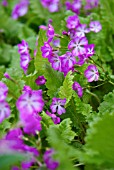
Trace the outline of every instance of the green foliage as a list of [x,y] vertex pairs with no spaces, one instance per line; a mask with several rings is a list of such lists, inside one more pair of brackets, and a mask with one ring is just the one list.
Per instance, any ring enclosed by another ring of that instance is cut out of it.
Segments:
[[0,155],[0,169],[3,170],[7,170],[5,169],[10,170],[12,166],[19,164],[21,161],[26,160],[30,157],[26,154],[18,153],[10,153],[6,154]]
[[103,100],[104,100],[100,105],[98,109],[99,109],[99,113],[101,114],[110,113],[108,114],[113,114],[114,112],[114,91],[112,92],[110,92],[104,96]]
[[69,72],[68,73],[65,78],[63,84],[64,85],[60,87],[59,93],[59,97],[63,99],[66,98],[67,102],[66,100],[66,106],[68,104],[72,96],[73,91],[72,88],[73,80],[74,76],[73,76],[71,71]]
[[[55,149],[56,153],[55,157],[57,161],[58,160],[60,163],[60,164],[58,168],[58,170],[64,170],[62,169],[69,170],[69,169],[72,170],[77,169],[73,167],[71,162],[71,158],[74,156],[75,156],[76,153],[73,147],[72,149],[72,146],[70,146],[64,142],[64,136],[62,135],[60,127],[61,125],[59,125],[60,126],[52,125],[54,126],[50,126],[48,130],[48,142],[50,143],[51,147],[53,147]],[[67,132],[68,133],[64,132],[65,133],[66,133],[68,139],[69,137],[68,132]],[[67,121],[65,120],[64,119],[64,124],[66,124],[65,122]],[[64,129],[66,126],[67,125],[63,125],[62,126],[64,126]],[[70,124],[70,119],[66,120],[69,121]],[[65,136],[65,140],[66,142],[66,138]],[[67,130],[69,131],[71,129]],[[63,128],[62,130],[63,132]],[[64,130],[65,131],[65,128]]]
[[85,141],[86,139],[86,144],[84,148],[86,152],[87,159],[86,161],[90,163],[93,163],[97,165],[101,165],[106,168],[113,168],[114,166],[114,131],[112,130],[114,127],[114,115],[110,115],[107,111],[107,114],[103,115],[102,118],[95,118],[95,120],[90,125],[89,129],[87,131],[87,135]]

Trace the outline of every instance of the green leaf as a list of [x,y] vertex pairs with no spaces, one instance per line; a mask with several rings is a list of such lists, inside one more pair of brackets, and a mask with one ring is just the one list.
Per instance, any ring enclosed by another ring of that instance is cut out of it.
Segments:
[[106,168],[113,168],[114,166],[114,130],[113,132],[114,126],[114,115],[110,115],[109,113],[106,114],[101,117],[103,118],[96,118],[90,125],[89,129],[87,131],[87,135],[85,140],[86,140],[85,150],[88,157],[87,161],[91,163],[95,163],[97,165],[102,165]]
[[114,91],[112,92],[110,92],[104,96],[103,100],[104,100],[100,105],[98,109],[100,114],[105,114],[106,113],[113,114],[114,112]]
[[68,73],[65,78],[63,84],[64,85],[60,87],[59,93],[59,97],[63,99],[66,98],[66,106],[68,104],[72,96],[73,91],[72,88],[73,80],[74,76],[73,76],[71,71],[69,72]]
[[15,153],[12,153],[8,154],[0,155],[0,170],[7,170],[5,169],[10,170],[11,169],[11,165],[12,166],[19,164],[21,161],[26,160],[28,159],[28,155],[27,154]]

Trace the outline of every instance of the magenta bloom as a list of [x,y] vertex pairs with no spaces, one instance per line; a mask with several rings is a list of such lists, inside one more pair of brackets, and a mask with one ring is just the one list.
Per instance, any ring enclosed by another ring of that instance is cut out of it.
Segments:
[[41,112],[43,108],[44,104],[44,102],[42,96],[42,90],[34,90],[30,91],[26,91],[24,94],[21,95],[17,101],[16,105],[18,109],[20,112],[21,113],[25,112],[23,113],[27,114],[33,114],[39,112]]
[[85,76],[88,80],[88,82],[97,81],[98,81],[99,77],[98,69],[97,68],[95,65],[89,65],[85,71],[84,74]]
[[81,98],[83,94],[83,90],[79,83],[75,81],[76,82],[74,82],[72,87],[74,91],[76,91],[79,97]]
[[73,67],[76,63],[76,59],[75,58],[72,54],[71,52],[65,52],[67,53],[61,56],[61,61],[63,69],[64,71],[64,67],[67,67],[68,70]]
[[88,45],[84,48],[86,48],[86,56],[87,58],[94,55],[95,51],[94,50],[95,45],[93,44],[89,44],[91,45]]
[[51,113],[48,111],[46,111],[46,114],[50,117],[51,117],[54,123],[55,124],[59,124],[60,122],[60,118],[56,116],[56,115]]
[[18,45],[18,50],[19,54],[28,54],[29,52],[29,48],[28,44],[25,40],[21,40],[23,41],[19,44]]
[[61,71],[61,60],[60,55],[59,57],[57,53],[53,53],[53,55],[48,58],[49,62],[50,62],[53,69],[56,70]]
[[5,78],[10,79],[11,79],[10,75],[6,72],[5,71],[4,76]]
[[99,1],[100,0],[86,0],[86,2],[85,9],[88,10],[92,9],[96,7],[98,7]]
[[12,12],[12,18],[16,20],[17,19],[22,16],[24,16],[27,12],[28,10],[29,0],[23,0],[21,1],[17,4],[15,6]]
[[88,44],[88,41],[86,37],[75,37],[74,39],[69,42],[68,47],[69,50],[72,50],[73,57],[74,56],[82,55],[86,53],[86,50],[84,46]]
[[25,75],[27,73],[28,67],[31,60],[31,58],[29,54],[21,54],[20,59],[20,66],[24,71]]
[[38,76],[38,77],[35,81],[36,84],[40,86],[40,85],[44,85],[46,82],[46,80],[44,76]]
[[76,31],[75,36],[80,37],[84,37],[86,33],[89,33],[90,31],[87,27],[86,29],[87,25],[85,24],[80,24],[76,27]]
[[99,21],[91,21],[90,24],[90,31],[94,31],[92,32],[99,33],[97,32],[101,31],[102,27]]
[[38,131],[42,130],[41,123],[42,118],[38,115],[36,114],[27,114],[23,112],[23,113],[20,114],[20,118],[24,128],[23,129],[25,133],[30,135],[31,134],[35,135],[37,131]]
[[9,117],[10,115],[10,107],[7,102],[3,101],[1,101],[0,104],[0,122],[1,124],[4,119]]
[[54,13],[52,12],[57,12],[58,10],[59,0],[40,0],[42,5],[45,7],[43,8],[47,8],[50,12]]
[[58,168],[59,164],[59,162],[52,159],[52,155],[54,154],[54,150],[52,149],[48,149],[50,150],[47,150],[44,154],[43,158],[47,168],[50,170],[56,170]]
[[41,47],[42,55],[44,58],[47,58],[51,56],[52,54],[52,48],[48,42],[44,42],[44,46]]
[[76,64],[80,66],[82,66],[85,62],[86,58],[87,60],[86,55],[78,55],[80,56],[76,56]]
[[2,0],[2,4],[4,7],[8,6],[8,4],[7,0]]
[[62,99],[54,97],[52,100],[52,105],[51,103],[50,108],[53,114],[54,113],[56,112],[60,115],[66,112],[65,107],[64,109],[65,102],[66,104],[66,99]]
[[5,100],[7,96],[8,92],[8,88],[1,80],[0,83],[0,102]]
[[67,20],[66,19],[67,24],[67,28],[72,29],[76,28],[79,23],[79,19],[77,15],[73,15],[75,16],[69,16]]
[[80,12],[80,9],[82,5],[82,4],[81,0],[74,0],[72,3],[68,1],[65,3],[66,5],[67,10],[70,10],[77,14],[81,13]]
[[48,42],[51,42],[53,39],[55,32],[53,26],[50,24],[48,24],[47,34],[48,40]]

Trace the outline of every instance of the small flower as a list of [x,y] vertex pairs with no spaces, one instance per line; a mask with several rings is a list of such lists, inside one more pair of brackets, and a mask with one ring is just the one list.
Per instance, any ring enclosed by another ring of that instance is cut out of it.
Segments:
[[98,7],[99,1],[100,0],[86,0],[86,2],[85,9],[88,10],[92,9],[96,7]]
[[99,77],[98,69],[97,68],[95,65],[89,65],[85,71],[84,74],[85,76],[88,80],[88,82],[97,81],[98,81]]
[[87,25],[85,24],[79,24],[76,28],[75,36],[80,37],[84,37],[87,32],[88,34],[90,30],[87,28],[86,29]]
[[44,42],[44,46],[41,47],[42,55],[44,58],[47,58],[51,56],[52,54],[52,48],[48,42]]
[[24,40],[22,40],[21,44],[18,44],[18,50],[19,54],[28,54],[29,52],[29,48],[28,43]]
[[22,90],[23,92],[27,92],[31,93],[32,92],[32,88],[31,90],[30,86],[24,85],[23,89]]
[[94,55],[95,51],[94,50],[95,45],[94,44],[90,44],[90,45],[85,46],[86,50],[86,56],[87,58]]
[[44,104],[44,102],[42,96],[42,90],[34,90],[30,91],[26,91],[24,94],[21,95],[17,101],[16,105],[18,109],[20,112],[21,113],[25,112],[23,113],[27,114],[33,114],[39,112],[41,112],[43,108]]
[[55,33],[53,26],[50,24],[48,24],[47,34],[48,40],[48,42],[51,42],[53,40]]
[[3,101],[1,101],[0,104],[0,122],[1,124],[4,119],[9,117],[10,115],[10,108],[7,102]]
[[61,71],[61,60],[60,55],[59,57],[57,53],[53,53],[53,55],[51,55],[48,59],[51,64],[52,68],[55,70]]
[[42,130],[41,123],[42,118],[38,115],[36,114],[27,114],[23,112],[23,113],[20,114],[21,123],[23,124],[23,129],[25,133],[30,135],[31,134],[35,135],[37,131],[38,131]]
[[86,53],[86,50],[84,46],[88,44],[88,41],[86,37],[75,37],[74,39],[69,42],[68,47],[69,50],[72,50],[73,57],[74,56],[82,55]]
[[80,12],[80,9],[82,5],[82,4],[81,0],[74,0],[71,4],[68,0],[66,3],[65,2],[67,10],[70,10],[77,14],[81,13]]
[[73,90],[76,91],[77,91],[78,96],[81,98],[83,94],[83,90],[79,83],[75,81],[72,86]]
[[56,170],[58,168],[59,164],[59,162],[52,159],[53,153],[54,155],[54,150],[52,149],[48,149],[50,150],[47,150],[44,154],[43,158],[47,168],[50,170]]
[[76,28],[79,23],[79,19],[77,15],[73,15],[75,16],[69,16],[66,22],[67,22],[67,28],[72,29]]
[[65,52],[67,53],[61,56],[61,61],[63,69],[65,68],[63,67],[67,67],[69,69],[73,67],[76,63],[76,59],[75,58],[72,54],[71,52]]
[[99,21],[91,21],[90,24],[90,31],[94,31],[92,32],[99,33],[97,32],[101,31],[102,27]]
[[17,19],[22,16],[23,16],[27,13],[28,9],[29,1],[27,0],[22,0],[24,1],[19,1],[21,2],[15,5],[13,10],[12,13],[12,18],[16,20]]
[[52,105],[51,103],[50,108],[53,114],[54,113],[56,112],[60,115],[66,112],[65,107],[64,109],[65,102],[66,104],[66,99],[62,99],[54,97],[52,100]]
[[11,79],[10,75],[6,72],[5,71],[4,76],[5,78],[10,79]]
[[42,5],[45,7],[43,8],[48,8],[49,11],[53,13],[53,12],[57,12],[58,10],[59,4],[59,0],[40,0]]
[[5,100],[7,96],[8,92],[8,88],[1,80],[0,83],[0,102]]
[[46,82],[46,80],[44,76],[38,76],[38,77],[35,81],[36,84],[40,86],[40,85],[44,85]]
[[20,66],[24,71],[25,75],[27,73],[28,67],[31,60],[31,58],[29,54],[21,54],[20,59]]
[[8,6],[8,4],[7,0],[2,0],[2,4],[4,7]]
[[51,113],[48,111],[46,111],[46,114],[50,117],[51,117],[54,123],[55,124],[59,124],[60,122],[60,118],[56,116],[56,115]]

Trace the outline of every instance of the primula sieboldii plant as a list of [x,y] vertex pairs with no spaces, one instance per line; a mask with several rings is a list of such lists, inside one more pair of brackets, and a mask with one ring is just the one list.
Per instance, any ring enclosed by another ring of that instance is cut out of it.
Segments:
[[34,0],[24,0],[12,1],[2,0],[0,8],[0,75],[0,166],[0,170],[4,169],[19,170],[52,170],[99,169],[114,169],[114,140],[113,142],[114,135],[113,131],[114,127],[114,93],[113,89],[114,83],[114,61],[113,52],[114,43],[113,39],[114,35],[114,30],[112,26],[114,19],[113,15],[114,7],[114,3],[110,0],[105,2],[97,0]]

